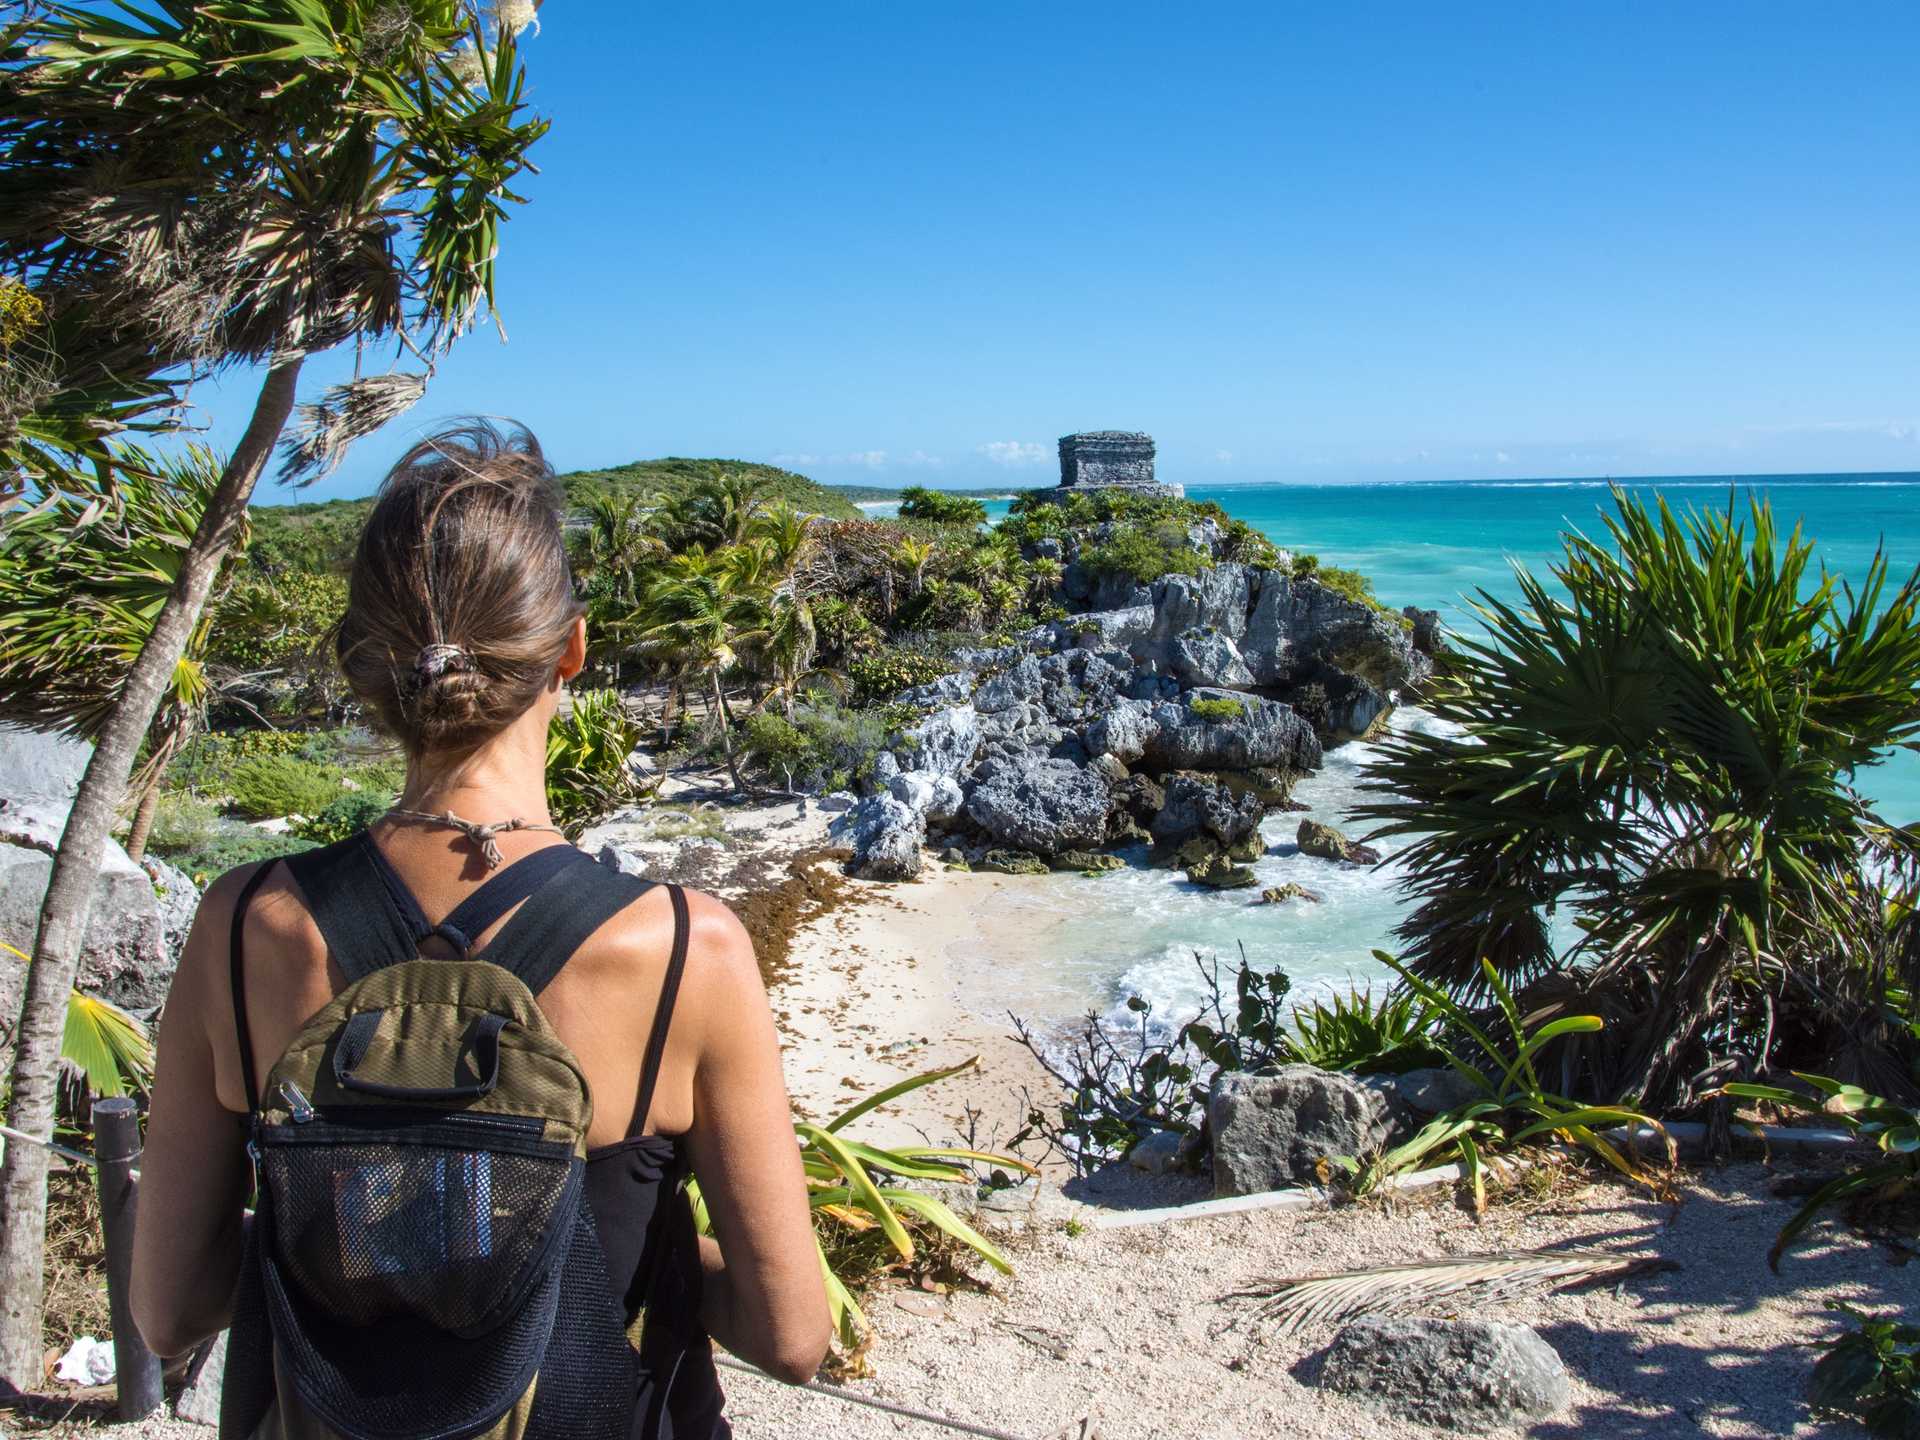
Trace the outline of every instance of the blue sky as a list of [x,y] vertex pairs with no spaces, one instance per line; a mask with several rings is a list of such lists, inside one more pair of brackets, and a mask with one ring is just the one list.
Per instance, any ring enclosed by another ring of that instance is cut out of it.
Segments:
[[[421,422],[466,411],[510,415],[530,423],[562,469],[665,454],[730,456],[785,464],[830,482],[1036,484],[1051,473],[1055,437],[1080,428],[1139,428],[1158,437],[1163,475],[1192,482],[1920,469],[1920,86],[1920,8],[1890,4],[1367,5],[1076,3],[658,5],[550,0],[527,50],[535,104],[554,124],[503,244],[500,295],[509,344],[484,329],[460,344],[415,414],[358,446],[339,475],[298,499],[365,493]],[[216,442],[243,427],[253,378],[239,373],[197,392]],[[310,392],[348,368],[337,356],[309,366]]]

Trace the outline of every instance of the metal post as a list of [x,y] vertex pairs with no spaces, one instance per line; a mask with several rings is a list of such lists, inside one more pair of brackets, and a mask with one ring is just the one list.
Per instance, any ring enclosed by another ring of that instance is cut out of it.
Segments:
[[162,1365],[138,1334],[131,1314],[130,1285],[137,1201],[133,1172],[142,1150],[139,1114],[133,1100],[124,1096],[96,1100],[92,1110],[99,1195],[101,1203],[119,1414],[123,1421],[135,1421],[155,1411],[162,1404]]

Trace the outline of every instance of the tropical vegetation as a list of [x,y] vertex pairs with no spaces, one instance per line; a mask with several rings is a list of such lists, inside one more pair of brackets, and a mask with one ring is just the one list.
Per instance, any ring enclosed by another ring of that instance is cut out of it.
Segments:
[[[137,760],[244,521],[248,497],[290,418],[305,357],[345,342],[386,342],[426,363],[425,372],[360,374],[301,411],[281,475],[294,482],[326,473],[349,445],[417,400],[437,359],[492,304],[501,222],[545,123],[525,113],[515,29],[458,0],[158,0],[146,7],[15,6],[0,27],[0,273],[7,281],[0,395],[0,498],[18,508],[77,493],[86,497],[79,524],[113,515],[122,482],[146,467],[120,440],[132,426],[174,423],[192,379],[244,363],[264,370],[250,422],[207,497],[176,574],[95,734],[94,754],[63,833],[33,951],[12,1071],[12,1124],[39,1135],[53,1124],[60,1033],[103,848]],[[0,1375],[23,1388],[38,1380],[46,1180],[44,1151],[10,1146],[0,1176],[0,1284],[33,1300],[0,1310]]]
[[1382,836],[1404,836],[1405,887],[1417,904],[1400,930],[1405,968],[1424,984],[1479,1006],[1496,999],[1496,979],[1536,1019],[1593,1014],[1607,1025],[1562,1033],[1534,1059],[1564,1093],[1595,1101],[1668,1107],[1711,1098],[1726,1082],[1784,1067],[1818,1070],[1883,1091],[1913,1085],[1920,830],[1888,824],[1854,786],[1855,773],[1920,736],[1920,572],[1897,584],[1881,554],[1850,585],[1816,567],[1810,539],[1780,529],[1766,503],[1682,516],[1617,491],[1606,543],[1572,534],[1549,579],[1519,571],[1519,603],[1480,596],[1485,637],[1460,636],[1450,667],[1423,702],[1446,724],[1389,736],[1369,776],[1374,798],[1360,810]]

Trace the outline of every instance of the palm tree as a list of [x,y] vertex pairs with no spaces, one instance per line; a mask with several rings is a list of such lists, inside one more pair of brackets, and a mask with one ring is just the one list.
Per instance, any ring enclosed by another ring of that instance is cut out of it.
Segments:
[[[0,460],[14,496],[84,489],[71,467],[103,462],[92,439],[170,400],[192,375],[243,363],[265,367],[251,419],[210,496],[172,587],[103,725],[56,856],[28,975],[12,1074],[12,1124],[41,1137],[52,1129],[61,1027],[105,841],[151,721],[190,643],[258,477],[288,421],[305,356],[346,341],[391,339],[430,365],[492,302],[500,225],[527,152],[547,127],[521,114],[523,78],[511,25],[487,28],[475,7],[449,0],[153,0],[141,7],[34,5],[0,33],[0,272],[25,283],[41,311],[45,382],[14,399],[0,431]],[[34,1145],[11,1145],[0,1176],[0,1284],[14,1300],[0,1309],[0,1374],[22,1388],[38,1381],[46,1153]],[[332,389],[304,411],[282,478],[311,479],[337,463],[345,447],[419,398],[425,375],[372,375]]]
[[[1920,955],[1887,943],[1887,931],[1920,880],[1920,832],[1885,824],[1852,786],[1852,775],[1896,747],[1920,749],[1920,571],[1895,589],[1879,555],[1851,588],[1812,567],[1813,543],[1778,531],[1768,506],[1682,518],[1616,491],[1610,548],[1573,534],[1552,574],[1566,598],[1521,570],[1519,605],[1480,597],[1488,638],[1461,640],[1451,675],[1426,702],[1454,730],[1403,732],[1386,741],[1369,783],[1381,797],[1358,810],[1385,834],[1413,837],[1401,860],[1416,907],[1400,931],[1412,972],[1463,995],[1476,994],[1483,956],[1509,981],[1533,986],[1521,1002],[1532,1012],[1603,1009],[1621,1049],[1564,1049],[1565,1075],[1602,1098],[1648,1103],[1703,1094],[1741,1069],[1764,1069],[1779,1051],[1816,1070],[1840,1047],[1869,1067],[1885,1062],[1895,990],[1913,991]],[[1545,920],[1556,908],[1570,914],[1578,938],[1559,945]]]
[[681,675],[701,675],[707,680],[716,724],[728,771],[739,794],[749,794],[734,752],[722,675],[737,663],[742,648],[760,642],[766,634],[768,615],[762,598],[737,586],[726,553],[711,555],[697,547],[668,561],[643,597],[637,631],[637,648],[664,661]]
[[[103,488],[58,492],[0,533],[0,720],[93,740],[109,718],[133,663],[173,590],[208,499],[217,486],[225,463],[205,447],[193,446],[162,458],[122,447],[112,452],[123,476],[111,496]],[[127,853],[141,859],[165,767],[203,715],[209,688],[206,666],[212,615],[210,604],[177,662],[162,704],[150,724]],[[91,525],[78,523],[86,510],[97,505],[104,517]],[[232,577],[230,562],[219,583]]]
[[817,647],[816,624],[812,608],[808,601],[789,585],[774,594],[763,648],[774,666],[775,692],[780,695],[785,718],[791,723],[794,718],[795,691],[811,669]]
[[772,570],[782,578],[790,578],[806,560],[813,546],[815,517],[803,515],[791,505],[783,501],[762,509],[755,515],[747,533],[747,541],[765,548]]
[[919,597],[926,585],[928,567],[936,552],[936,547],[929,541],[905,536],[892,549],[891,558],[895,570],[906,580],[909,598]]

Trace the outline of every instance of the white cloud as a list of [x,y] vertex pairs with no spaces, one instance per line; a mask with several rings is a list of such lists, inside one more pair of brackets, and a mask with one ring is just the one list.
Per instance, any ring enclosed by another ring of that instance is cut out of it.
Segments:
[[1497,451],[1494,457],[1496,462],[1502,464],[1511,463],[1511,456],[1505,451]]
[[897,456],[885,450],[876,449],[841,453],[781,453],[773,456],[770,463],[787,468],[862,468],[880,471],[895,465],[911,467],[939,467],[945,463],[942,458],[920,450]]
[[1875,434],[1903,442],[1920,439],[1920,419],[1876,419],[1872,420],[1833,420],[1774,425],[1749,426],[1750,431],[1769,434],[1827,433]]
[[979,445],[976,451],[995,463],[1005,466],[1014,467],[1045,463],[1051,457],[1047,447],[1037,443],[1013,441],[996,441]]
[[1214,457],[1217,463],[1230,464],[1235,460],[1234,452],[1226,449],[1218,449]]

